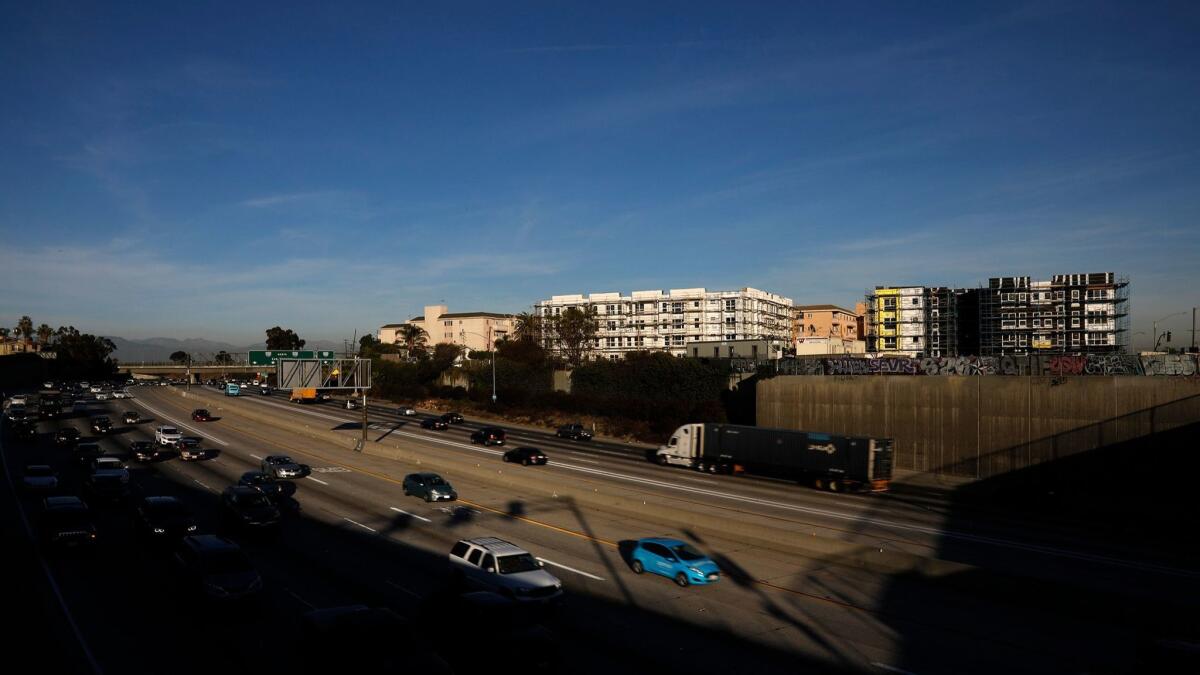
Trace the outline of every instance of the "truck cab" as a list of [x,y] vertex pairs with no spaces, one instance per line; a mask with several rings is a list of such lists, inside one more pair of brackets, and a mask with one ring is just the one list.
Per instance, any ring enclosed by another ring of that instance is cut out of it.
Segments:
[[703,424],[688,424],[680,427],[675,431],[665,444],[659,447],[655,453],[655,461],[662,466],[673,465],[679,465],[694,468],[697,460],[701,453],[703,435],[702,430]]

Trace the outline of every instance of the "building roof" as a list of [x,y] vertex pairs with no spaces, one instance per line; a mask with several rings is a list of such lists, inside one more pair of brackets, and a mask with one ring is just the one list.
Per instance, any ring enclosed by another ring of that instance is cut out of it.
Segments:
[[381,327],[384,329],[391,328],[397,328],[402,326],[406,324],[400,323],[402,324],[387,324]]
[[855,310],[846,309],[846,308],[830,304],[818,304],[814,305],[798,305],[793,308],[798,311],[815,310],[835,310],[851,314],[856,314]]
[[511,314],[496,313],[490,312],[464,312],[460,313],[449,313],[440,315],[439,318],[468,318],[477,317],[498,318],[505,319],[512,318]]

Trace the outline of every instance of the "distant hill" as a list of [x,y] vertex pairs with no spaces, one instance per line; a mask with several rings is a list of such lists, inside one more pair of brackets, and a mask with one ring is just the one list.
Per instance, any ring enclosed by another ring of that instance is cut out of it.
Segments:
[[[117,348],[112,357],[123,363],[131,364],[143,361],[148,362],[167,362],[172,353],[182,350],[198,358],[208,358],[222,350],[233,354],[265,349],[265,343],[250,345],[239,345],[200,338],[179,339],[159,337],[136,340],[113,336],[107,336]],[[343,351],[344,342],[328,340],[313,340],[305,344],[305,349]]]

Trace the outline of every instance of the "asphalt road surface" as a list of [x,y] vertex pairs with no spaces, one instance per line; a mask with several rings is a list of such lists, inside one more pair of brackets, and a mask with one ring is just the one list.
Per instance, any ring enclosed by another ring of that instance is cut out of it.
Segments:
[[[367,454],[349,448],[360,433],[361,411],[289,403],[275,396],[228,397],[196,385],[187,392],[177,387],[136,387],[131,400],[92,402],[64,418],[41,422],[36,443],[3,436],[4,472],[15,481],[25,464],[48,463],[60,469],[62,494],[77,493],[82,473],[50,438],[56,427],[75,426],[87,437],[87,415],[137,410],[145,420],[99,440],[107,454],[123,455],[133,440],[153,440],[153,427],[169,423],[202,440],[207,459],[130,464],[135,494],[177,494],[198,515],[202,531],[226,534],[240,543],[264,578],[262,598],[233,607],[199,604],[180,584],[168,551],[149,546],[134,535],[129,505],[96,505],[100,545],[90,554],[55,555],[20,537],[19,517],[34,518],[40,497],[16,490],[5,501],[18,552],[29,553],[23,572],[44,602],[29,614],[51,616],[36,628],[70,647],[45,655],[109,673],[302,672],[314,663],[381,648],[414,655],[435,652],[459,671],[523,669],[529,646],[486,639],[504,628],[461,617],[432,616],[448,581],[447,552],[457,539],[494,534],[538,555],[567,589],[563,605],[527,618],[551,634],[562,672],[796,673],[822,671],[936,673],[997,672],[1107,673],[1143,670],[1153,644],[1175,637],[1177,601],[1198,597],[1196,569],[1157,552],[1122,548],[1058,521],[1029,522],[983,511],[960,513],[948,502],[823,493],[780,481],[700,474],[646,463],[641,449],[613,443],[567,441],[542,432],[510,430],[508,446],[534,445],[551,456],[544,468],[504,464],[499,449],[470,444],[471,420],[445,431],[422,430],[416,422],[373,407]],[[289,512],[276,536],[251,536],[224,528],[217,516],[218,493],[270,454],[287,454],[313,467],[311,476],[295,481],[299,511]],[[632,573],[626,555],[631,539],[666,535],[688,540],[718,561],[725,575],[715,586],[680,588],[666,578]],[[389,645],[303,640],[298,618],[309,610],[356,604],[390,607],[410,623]],[[438,471],[458,489],[459,502],[430,504],[401,494],[400,479],[412,471]],[[216,421],[190,422],[192,408],[209,408]]]

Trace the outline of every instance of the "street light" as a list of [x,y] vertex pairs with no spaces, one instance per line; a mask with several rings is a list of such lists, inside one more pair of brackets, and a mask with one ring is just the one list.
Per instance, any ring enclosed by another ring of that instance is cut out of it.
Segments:
[[1157,328],[1157,324],[1175,316],[1183,315],[1187,313],[1186,311],[1181,311],[1166,316],[1153,322],[1153,334],[1154,342],[1152,351],[1158,351],[1158,345],[1161,337],[1158,333]]
[[465,334],[475,335],[482,338],[488,342],[492,365],[492,400],[494,406],[497,402],[496,383],[496,369],[495,371],[496,356],[494,342],[488,337],[477,333],[464,331],[460,329],[460,334],[465,344]]

